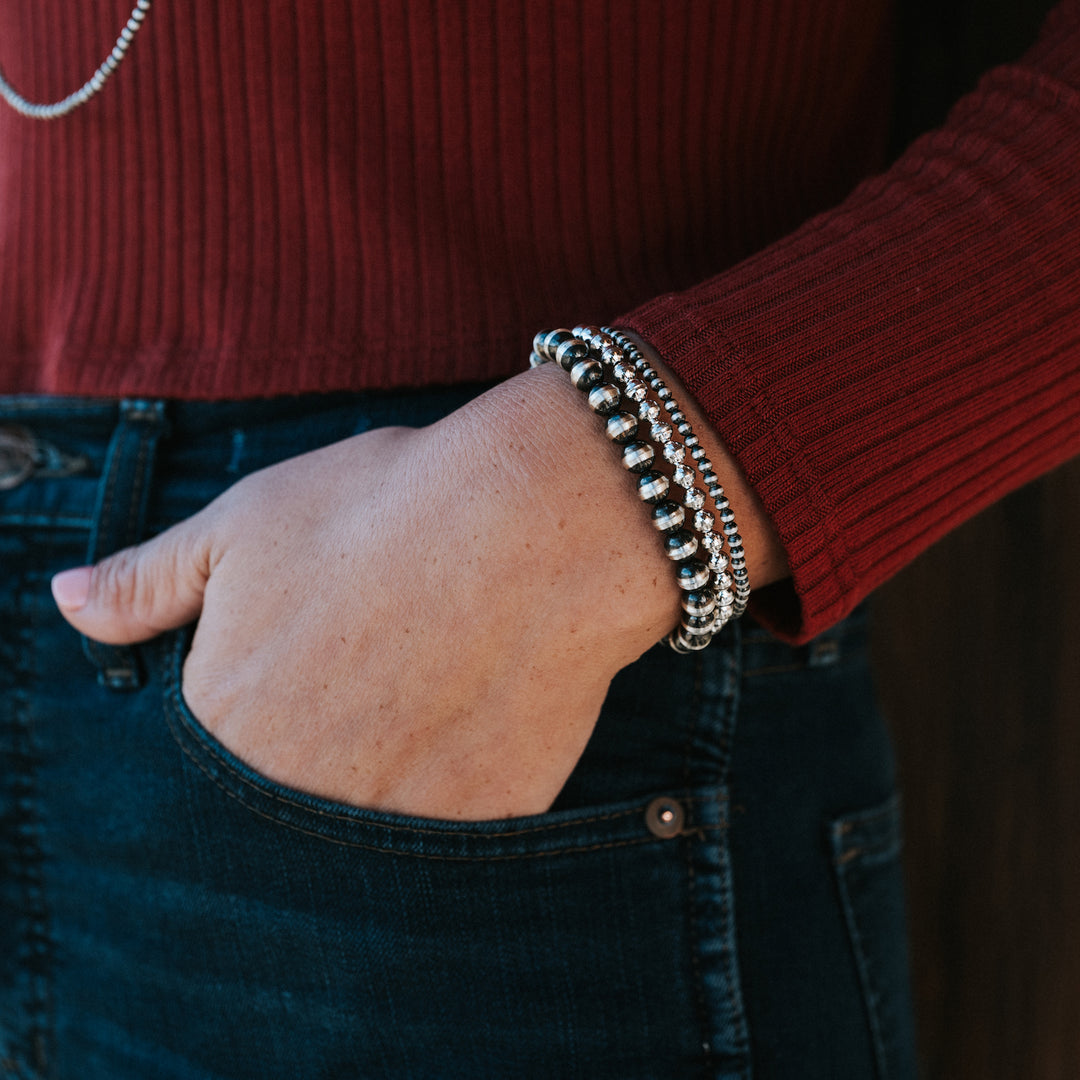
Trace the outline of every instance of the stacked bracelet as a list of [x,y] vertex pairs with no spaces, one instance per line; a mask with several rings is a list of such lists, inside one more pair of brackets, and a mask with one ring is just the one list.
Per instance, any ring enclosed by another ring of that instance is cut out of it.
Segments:
[[[725,624],[745,611],[750,591],[745,555],[732,510],[712,465],[670,390],[630,337],[615,329],[578,326],[572,330],[558,329],[535,335],[531,366],[554,360],[569,373],[573,384],[587,396],[591,409],[605,419],[606,435],[622,449],[623,466],[636,475],[638,496],[652,507],[652,522],[663,535],[665,552],[676,563],[676,577],[682,592],[683,613],[679,626],[664,638],[676,652],[697,651],[707,646]],[[705,509],[706,492],[716,506],[716,515]],[[670,497],[682,488],[681,504]],[[705,492],[697,483],[699,470]],[[660,462],[671,468],[670,477]]]

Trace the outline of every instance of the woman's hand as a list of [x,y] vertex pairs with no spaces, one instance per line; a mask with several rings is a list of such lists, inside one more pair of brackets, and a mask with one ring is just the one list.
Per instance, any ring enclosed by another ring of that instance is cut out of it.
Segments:
[[428,429],[379,429],[268,468],[241,481],[197,515],[146,543],[57,578],[53,589],[64,615],[82,633],[113,644],[143,640],[199,617],[184,671],[184,696],[202,723],[231,751],[273,780],[341,802],[427,817],[480,819],[540,813],[552,803],[585,747],[612,676],[675,625],[680,604],[669,562],[596,420],[561,371],[549,366],[511,379]]

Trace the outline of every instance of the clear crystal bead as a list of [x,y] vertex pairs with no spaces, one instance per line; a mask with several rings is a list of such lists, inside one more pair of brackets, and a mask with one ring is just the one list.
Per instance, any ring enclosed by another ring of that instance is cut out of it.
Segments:
[[704,493],[695,487],[692,487],[685,492],[684,505],[689,508],[696,510],[701,509],[704,505],[705,497]]
[[[657,419],[652,423],[651,432],[651,436],[654,442],[661,442],[665,443],[671,440],[673,433],[671,426],[664,422]],[[659,409],[657,409],[657,415],[659,415]]]
[[660,406],[653,401],[645,400],[640,403],[638,411],[639,418],[644,421],[651,422],[655,421],[660,413]]
[[676,484],[686,489],[692,488],[694,484],[696,475],[693,469],[689,468],[684,465],[678,465],[674,470],[673,479]]
[[681,444],[674,442],[666,442],[663,446],[663,457],[669,462],[673,464],[679,464],[683,459],[684,453],[684,449]]
[[694,524],[695,528],[700,532],[704,533],[712,530],[714,523],[714,516],[707,511],[702,510],[695,513]]

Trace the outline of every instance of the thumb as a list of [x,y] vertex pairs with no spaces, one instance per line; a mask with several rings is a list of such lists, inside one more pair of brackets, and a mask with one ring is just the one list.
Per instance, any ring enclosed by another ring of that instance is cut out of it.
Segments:
[[194,619],[201,611],[205,586],[209,576],[210,558],[208,537],[191,522],[183,522],[144,544],[122,550],[91,566],[85,566],[61,572],[52,579],[52,593],[62,615],[74,627],[91,638],[112,645],[146,640]]

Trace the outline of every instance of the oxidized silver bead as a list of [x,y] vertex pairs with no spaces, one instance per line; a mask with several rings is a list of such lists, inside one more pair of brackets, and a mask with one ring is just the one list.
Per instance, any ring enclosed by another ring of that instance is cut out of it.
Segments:
[[684,500],[684,505],[688,508],[695,510],[701,509],[704,505],[705,501],[704,493],[699,489],[695,487],[691,487],[686,492]]
[[588,356],[588,350],[586,344],[576,338],[572,338],[558,345],[555,354],[555,359],[564,370],[570,371],[574,364]]
[[622,461],[625,468],[631,472],[642,473],[648,470],[654,461],[655,454],[652,445],[645,442],[635,441],[624,446],[622,454]]
[[618,363],[613,366],[613,376],[620,382],[625,383],[627,379],[632,378],[632,369],[628,367],[625,363]]
[[540,356],[548,360],[555,360],[558,347],[565,342],[573,339],[572,332],[564,328],[560,328],[542,332],[534,336],[533,348]]
[[684,448],[682,444],[677,442],[664,442],[662,449],[663,458],[673,465],[678,465],[683,461],[684,455]]
[[629,413],[621,412],[613,415],[607,420],[605,430],[608,437],[617,444],[623,444],[632,440],[637,432],[638,422],[636,418]]
[[694,470],[684,465],[679,465],[674,469],[673,478],[674,482],[685,489],[690,489],[694,486],[695,474]]
[[665,551],[669,558],[680,562],[689,558],[697,552],[698,542],[693,533],[685,529],[679,529],[665,536]]
[[681,624],[682,628],[688,635],[701,636],[705,634],[711,634],[717,627],[717,618],[711,613],[704,616],[688,616]]
[[623,363],[625,358],[623,352],[615,343],[604,346],[601,352],[601,360],[606,363],[613,365]]
[[641,402],[645,400],[647,396],[647,392],[646,387],[635,379],[629,379],[625,385],[625,392],[628,398],[636,402]]
[[548,362],[546,357],[539,354],[535,351],[530,353],[529,360],[529,364],[530,368],[538,367],[547,362]]
[[655,421],[660,414],[660,408],[655,402],[648,400],[643,400],[640,404],[638,410],[638,416],[642,421],[651,422]]
[[723,590],[730,589],[733,584],[733,579],[729,574],[722,572],[717,572],[714,577],[714,584],[717,589]]
[[621,393],[618,388],[611,383],[595,386],[589,393],[588,402],[593,411],[602,416],[609,416],[617,410],[621,399]]
[[647,503],[657,503],[666,496],[670,486],[667,477],[660,473],[652,471],[640,475],[638,481],[638,496]]
[[603,378],[603,367],[599,362],[589,359],[583,359],[576,362],[570,370],[570,377],[573,384],[577,389],[584,391],[588,390],[599,384]]
[[714,518],[712,514],[704,510],[700,510],[695,513],[694,520],[694,527],[700,532],[705,533],[712,531],[714,523]]
[[707,587],[685,593],[682,597],[682,606],[689,616],[705,616],[711,613],[717,606],[717,601],[715,593],[712,589]]
[[705,537],[703,543],[706,549],[715,556],[722,556],[723,552],[723,538],[714,532],[712,532]]
[[666,532],[679,528],[683,525],[685,518],[685,513],[682,507],[676,503],[667,500],[654,506],[652,513],[652,520],[655,527],[661,531]]
[[707,635],[699,637],[692,636],[687,634],[686,630],[681,627],[675,634],[675,642],[679,646],[687,651],[698,651],[705,648],[712,641],[712,635]]
[[680,564],[677,570],[677,578],[680,588],[687,592],[702,589],[708,584],[711,576],[708,567],[698,559],[691,558]]
[[672,396],[671,390],[665,386],[661,388],[656,388],[656,396],[663,402],[670,400]]
[[672,439],[673,433],[671,426],[665,422],[656,419],[651,426],[651,437],[656,442],[668,442]]

